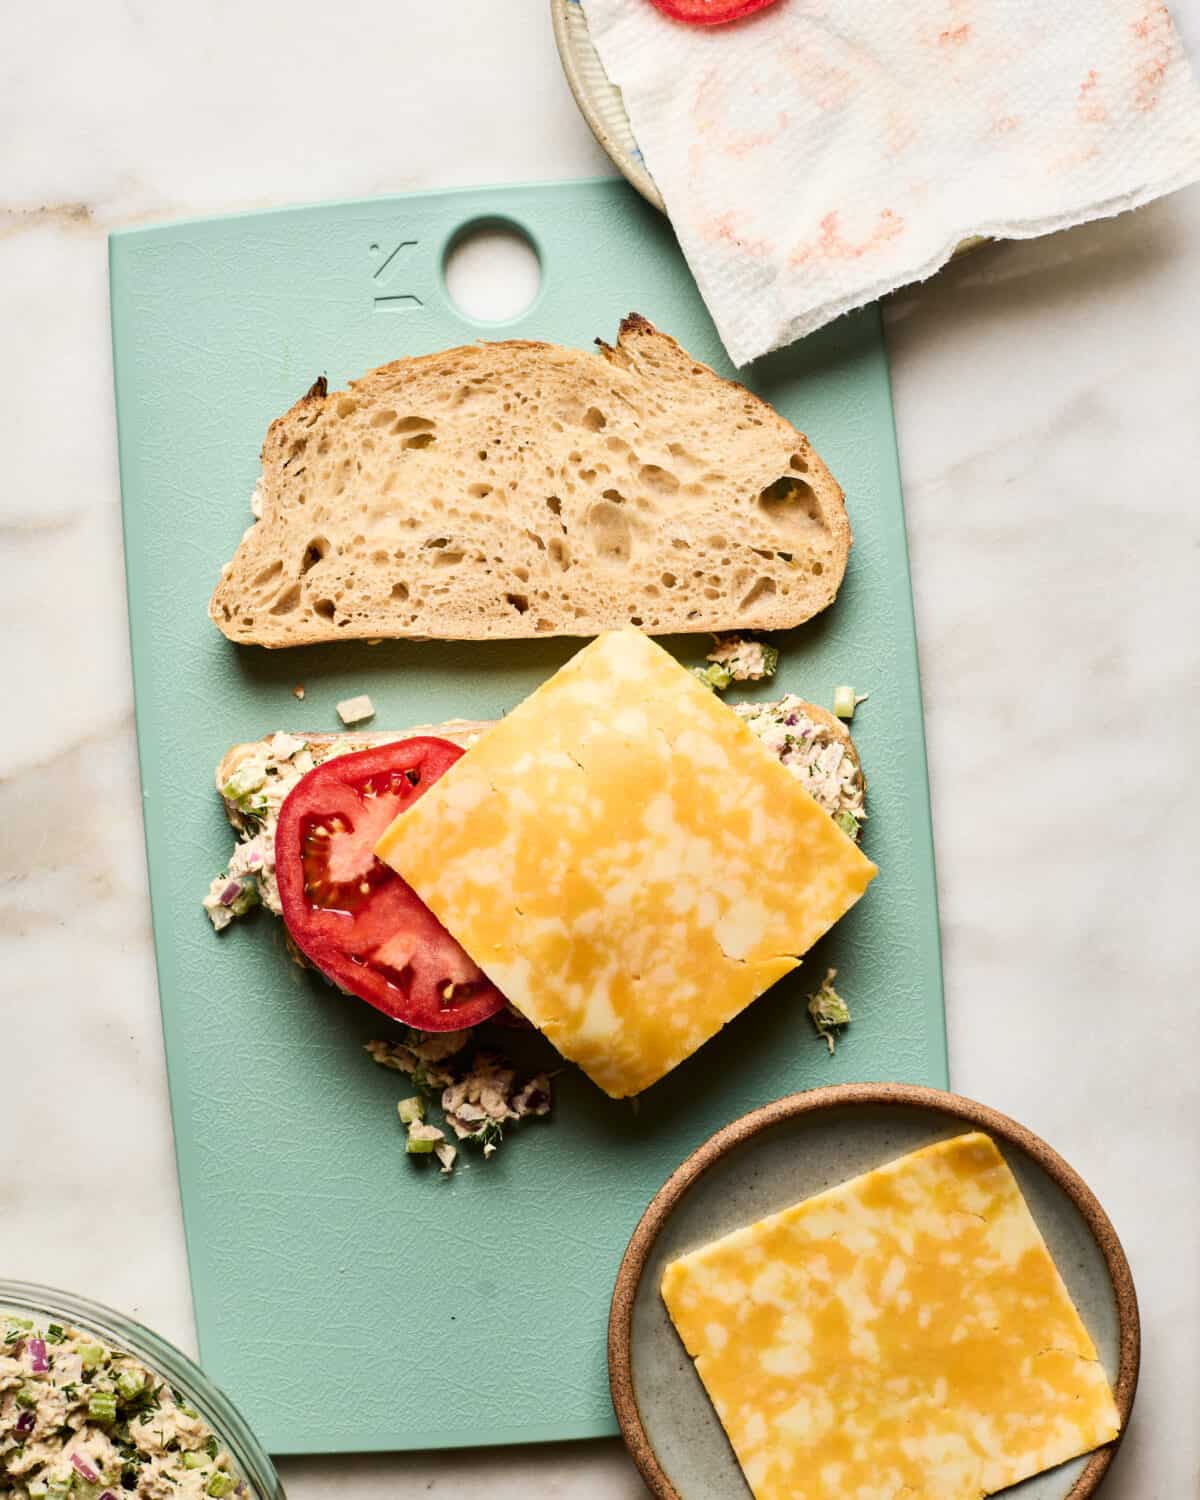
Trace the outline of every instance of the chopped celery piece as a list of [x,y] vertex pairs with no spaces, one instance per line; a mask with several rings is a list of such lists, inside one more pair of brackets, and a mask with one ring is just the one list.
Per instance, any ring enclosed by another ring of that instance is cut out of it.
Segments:
[[856,706],[856,697],[853,687],[846,685],[839,685],[834,689],[833,711],[836,716],[845,720],[853,720]]
[[424,1107],[421,1099],[415,1096],[398,1101],[398,1112],[401,1122],[407,1125],[421,1121],[424,1117]]
[[834,1054],[836,1043],[836,1029],[849,1024],[851,1017],[847,1004],[833,987],[833,981],[836,976],[836,969],[830,969],[818,991],[810,999],[808,1005],[809,1014],[820,1037],[826,1041],[830,1054]]
[[103,1346],[97,1343],[82,1343],[78,1350],[84,1370],[96,1369],[104,1362],[105,1352]]
[[428,1154],[432,1153],[437,1142],[432,1139],[415,1138],[410,1135],[406,1142],[406,1153],[411,1154]]
[[725,667],[715,663],[705,668],[693,668],[692,671],[699,681],[717,693],[728,688],[733,680],[733,674]]
[[117,1399],[115,1393],[98,1391],[89,1395],[87,1408],[89,1419],[101,1423],[111,1423],[116,1420],[117,1410]]
[[236,1485],[236,1479],[231,1475],[223,1471],[218,1471],[211,1476],[205,1489],[205,1493],[216,1500],[231,1493]]
[[131,1370],[124,1370],[117,1376],[117,1387],[118,1393],[124,1400],[131,1401],[140,1395],[145,1387],[145,1380],[143,1376]]
[[185,1451],[182,1456],[183,1467],[190,1470],[206,1466],[210,1460],[204,1452]]

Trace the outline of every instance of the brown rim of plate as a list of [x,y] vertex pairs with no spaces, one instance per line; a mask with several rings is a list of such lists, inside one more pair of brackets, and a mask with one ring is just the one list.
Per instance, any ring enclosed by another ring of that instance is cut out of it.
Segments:
[[668,1179],[647,1207],[631,1238],[621,1262],[611,1304],[608,1335],[608,1358],[612,1399],[624,1442],[650,1491],[660,1500],[683,1500],[663,1470],[645,1432],[634,1394],[631,1363],[631,1328],[633,1307],[645,1263],[667,1218],[692,1185],[727,1152],[782,1121],[837,1106],[860,1104],[909,1105],[937,1111],[976,1127],[1016,1147],[1036,1162],[1071,1199],[1103,1254],[1114,1291],[1118,1316],[1119,1358],[1114,1395],[1122,1426],[1116,1439],[1093,1452],[1066,1500],[1084,1500],[1095,1493],[1125,1432],[1136,1391],[1140,1353],[1140,1325],[1136,1293],[1127,1260],[1113,1225],[1083,1179],[1044,1141],[1008,1116],[968,1098],[920,1085],[885,1084],[838,1084],[788,1096],[755,1110],[724,1127],[695,1150]]

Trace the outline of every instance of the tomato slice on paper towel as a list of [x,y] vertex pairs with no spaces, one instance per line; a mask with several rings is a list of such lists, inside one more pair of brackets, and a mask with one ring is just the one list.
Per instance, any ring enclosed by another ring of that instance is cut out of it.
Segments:
[[716,25],[734,21],[773,4],[776,0],[650,0],[658,9],[672,18],[685,23],[701,25]]
[[417,737],[327,759],[303,777],[282,803],[276,834],[276,871],[285,924],[303,955],[337,985],[387,1014],[425,1031],[446,1031],[473,1026],[504,1008],[505,999],[402,878],[374,856],[374,845],[398,813],[413,802],[464,753],[458,746],[436,737]]

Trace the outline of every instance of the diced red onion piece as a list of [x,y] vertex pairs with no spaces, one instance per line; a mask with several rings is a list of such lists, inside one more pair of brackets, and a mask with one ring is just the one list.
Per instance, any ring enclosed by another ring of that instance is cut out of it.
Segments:
[[30,1338],[27,1347],[30,1357],[30,1368],[33,1373],[46,1373],[49,1368],[45,1341],[40,1338]]
[[71,1454],[71,1462],[84,1479],[90,1483],[100,1483],[100,1474],[95,1470],[77,1452]]
[[241,881],[234,880],[229,882],[220,894],[220,904],[224,906],[231,906],[241,892]]
[[16,1422],[15,1427],[15,1432],[25,1435],[30,1434],[34,1430],[35,1422],[34,1412],[30,1410],[26,1410],[21,1413]]
[[117,1500],[117,1498],[112,1491],[106,1490],[99,1495],[99,1500]]

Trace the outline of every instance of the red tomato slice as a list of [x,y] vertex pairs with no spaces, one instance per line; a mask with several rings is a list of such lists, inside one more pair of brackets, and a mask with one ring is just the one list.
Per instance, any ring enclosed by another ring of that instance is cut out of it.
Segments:
[[775,2],[775,0],[650,0],[658,9],[676,20],[690,24],[703,25],[716,25],[738,20]]
[[418,737],[332,758],[314,768],[297,783],[282,804],[276,834],[276,871],[285,924],[301,952],[335,984],[395,1018],[428,1032],[471,1027],[503,1009],[505,999],[401,877],[374,856],[374,845],[395,816],[434,783],[464,752],[452,743],[433,737]]

